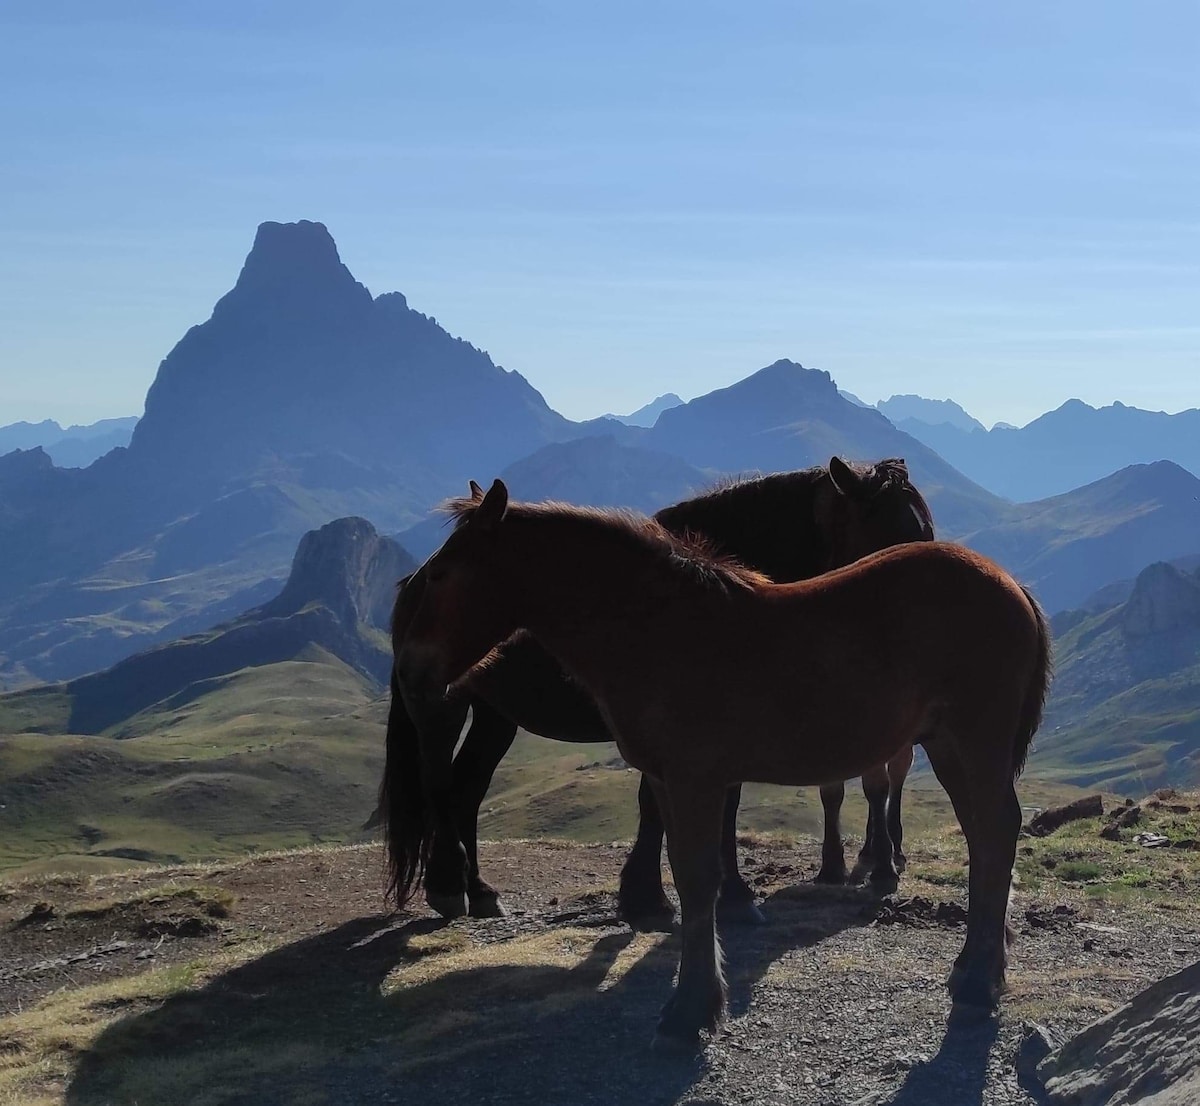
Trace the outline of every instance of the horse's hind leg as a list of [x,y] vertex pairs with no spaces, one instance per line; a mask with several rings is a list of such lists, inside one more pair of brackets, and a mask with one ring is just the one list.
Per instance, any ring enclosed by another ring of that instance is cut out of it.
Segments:
[[721,881],[721,836],[727,788],[719,784],[691,780],[678,782],[670,779],[656,788],[660,798],[669,808],[667,819],[668,851],[681,906],[683,946],[677,987],[660,1016],[655,1042],[656,1047],[693,1046],[700,1030],[714,1030],[726,1013],[726,989],[716,928],[715,905]]
[[968,748],[952,746],[948,740],[925,744],[935,772],[950,796],[967,838],[969,854],[969,900],[967,938],[955,964],[948,984],[954,1003],[994,1009],[1004,988],[1007,957],[1006,922],[1021,814],[1013,782],[1011,762],[1011,737],[991,737],[993,721],[987,727],[979,726]]
[[898,873],[893,860],[893,849],[888,827],[889,778],[886,766],[881,765],[863,774],[862,781],[863,790],[869,806],[868,823],[863,847],[859,858],[861,863],[872,864],[870,879],[873,883],[894,886],[898,880]]
[[511,747],[518,726],[486,704],[475,698],[472,703],[472,722],[453,763],[453,801],[456,825],[466,852],[468,868],[467,885],[469,912],[472,917],[503,917],[505,913],[497,891],[480,876],[477,841],[479,809],[486,795],[496,768]]
[[717,917],[723,924],[764,924],[766,919],[755,903],[753,891],[740,874],[737,849],[737,816],[741,794],[741,784],[728,788],[723,815],[722,838],[722,861],[723,877],[717,905]]
[[887,826],[893,852],[893,860],[898,872],[904,872],[908,861],[903,851],[903,830],[901,812],[903,787],[914,760],[914,746],[909,744],[887,762],[887,770],[889,787],[887,809]]
[[638,790],[639,816],[637,836],[633,847],[622,869],[618,897],[618,914],[634,930],[669,930],[674,914],[674,908],[664,892],[662,880],[661,855],[664,832],[664,816],[656,790],[647,776],[643,775]]
[[820,792],[824,813],[824,835],[821,867],[815,878],[815,882],[839,885],[847,882],[849,874],[846,867],[840,823],[840,814],[845,792],[844,782],[822,785]]

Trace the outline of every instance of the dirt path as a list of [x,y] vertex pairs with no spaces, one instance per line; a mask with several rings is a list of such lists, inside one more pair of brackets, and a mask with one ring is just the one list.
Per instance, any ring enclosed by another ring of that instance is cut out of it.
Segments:
[[[658,1009],[669,991],[678,953],[677,937],[629,933],[612,915],[612,893],[625,849],[505,842],[487,846],[488,877],[506,894],[510,918],[445,924],[422,914],[380,914],[381,856],[370,848],[292,854],[206,870],[187,869],[17,887],[0,898],[0,1005],[12,1015],[0,1023],[0,1055],[34,1073],[10,1083],[14,1102],[209,1104],[421,1103],[664,1104],[766,1103],[950,1106],[1033,1102],[1017,1083],[1016,1056],[1025,1021],[1035,1020],[1062,1034],[1081,1026],[1154,979],[1200,958],[1200,928],[1190,912],[1151,908],[1118,912],[1074,896],[1016,896],[1010,993],[1000,1018],[951,1026],[944,980],[963,939],[961,890],[921,883],[919,856],[898,897],[882,902],[865,888],[829,889],[807,883],[813,852],[759,844],[749,850],[746,869],[761,889],[769,925],[725,933],[732,1020],[694,1059],[666,1060],[648,1050]],[[36,1053],[56,1016],[75,1031],[52,1025],[70,1056],[46,1059]]]

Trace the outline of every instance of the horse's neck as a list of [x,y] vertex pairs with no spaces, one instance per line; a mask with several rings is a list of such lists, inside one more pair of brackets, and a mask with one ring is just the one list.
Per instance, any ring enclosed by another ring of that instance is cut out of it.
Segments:
[[570,541],[558,541],[553,523],[542,523],[512,555],[511,571],[519,582],[521,600],[518,621],[577,678],[585,678],[590,661],[636,636],[641,642],[667,632],[656,609],[660,601],[677,599],[692,604],[704,604],[712,592],[671,565],[665,556],[660,560],[622,537],[589,531],[569,534]]

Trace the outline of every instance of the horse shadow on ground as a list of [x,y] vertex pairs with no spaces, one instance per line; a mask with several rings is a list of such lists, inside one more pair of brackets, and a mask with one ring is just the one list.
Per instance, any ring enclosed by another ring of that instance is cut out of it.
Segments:
[[[460,923],[375,916],[361,918],[256,957],[150,1009],[130,1013],[104,1030],[82,1057],[64,1100],[73,1106],[129,1101],[202,1106],[391,1102],[414,1101],[430,1106],[468,1101],[609,1104],[675,1102],[705,1072],[702,1056],[666,1059],[649,1048],[659,1008],[668,996],[678,959],[678,937],[657,939],[616,928],[614,918],[591,919],[583,932],[576,921],[489,944],[486,929],[473,928],[470,944]],[[781,891],[762,904],[769,925],[727,930],[724,939],[730,971],[732,1017],[746,1011],[755,982],[788,950],[817,943],[844,929],[869,923],[876,899],[866,890],[838,891],[809,886]],[[383,986],[399,966],[397,988]],[[543,941],[530,951],[527,936]]]
[[895,1095],[873,1098],[871,1106],[977,1106],[983,1102],[987,1081],[988,1060],[999,1034],[999,1021],[993,1017],[982,1016],[977,1012],[956,1013],[948,1019],[945,1034],[936,1055],[928,1061],[912,1068]]

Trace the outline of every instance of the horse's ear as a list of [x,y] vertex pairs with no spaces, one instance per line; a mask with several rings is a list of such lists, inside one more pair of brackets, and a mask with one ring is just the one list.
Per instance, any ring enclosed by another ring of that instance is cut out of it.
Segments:
[[835,455],[830,459],[828,470],[831,481],[840,494],[850,497],[860,497],[865,494],[863,478],[844,461]]
[[484,499],[485,493],[479,484],[472,479],[469,482],[469,486],[471,497],[474,501],[478,502]]
[[472,525],[484,530],[493,528],[502,520],[508,505],[508,492],[504,482],[497,478],[487,493],[483,497],[471,520]]

